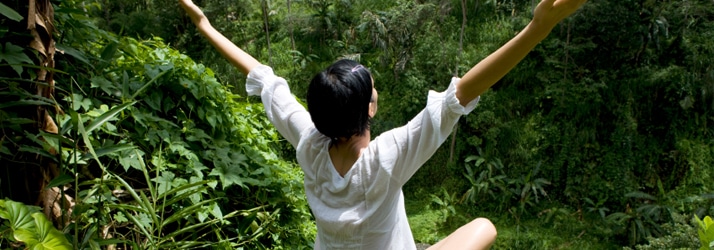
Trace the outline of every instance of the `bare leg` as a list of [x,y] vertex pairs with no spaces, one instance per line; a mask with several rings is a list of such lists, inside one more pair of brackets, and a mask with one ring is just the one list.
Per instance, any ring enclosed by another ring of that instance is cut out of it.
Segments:
[[448,236],[429,248],[428,250],[449,249],[465,249],[474,250],[489,249],[495,240],[497,235],[497,230],[491,221],[485,218],[478,218],[459,228]]

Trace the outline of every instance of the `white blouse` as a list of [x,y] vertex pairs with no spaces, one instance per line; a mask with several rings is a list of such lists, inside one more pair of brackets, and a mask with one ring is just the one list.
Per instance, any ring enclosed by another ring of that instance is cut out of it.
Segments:
[[451,133],[460,116],[470,113],[475,108],[479,98],[472,101],[465,107],[461,106],[455,95],[455,85],[460,79],[455,77],[446,91],[439,93],[430,90],[426,107],[404,126],[387,131],[372,140],[349,171],[342,177],[333,166],[329,153],[330,139],[318,132],[305,108],[296,101],[284,79],[275,75],[270,67],[263,65],[253,68],[247,77],[246,88],[249,95],[260,95],[269,119],[277,129],[297,149],[297,160],[304,173],[304,187],[309,204],[315,218],[318,232],[314,249],[416,249],[405,211],[402,187],[423,163],[427,161]]

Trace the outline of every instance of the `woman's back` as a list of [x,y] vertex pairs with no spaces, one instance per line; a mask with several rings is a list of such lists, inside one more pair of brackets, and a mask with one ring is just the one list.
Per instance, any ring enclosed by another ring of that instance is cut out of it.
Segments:
[[[430,92],[427,107],[406,125],[386,132],[377,137],[362,150],[356,160],[347,171],[341,173],[334,165],[336,161],[330,153],[330,148],[334,146],[335,141],[325,136],[312,126],[302,127],[295,127],[293,131],[279,131],[291,138],[298,134],[299,140],[295,143],[298,162],[305,175],[304,184],[307,197],[318,227],[317,249],[416,249],[404,207],[404,199],[401,188],[418,169],[436,150],[446,139],[460,116],[473,110],[478,100],[474,100],[467,108],[461,106],[455,96],[455,85],[459,80],[455,78],[445,93]],[[273,103],[266,107],[271,113],[277,128],[290,128],[284,122],[290,117],[305,117],[297,113],[306,112],[295,108],[284,108],[298,104],[269,92],[262,92],[263,97],[272,96]],[[282,110],[296,110],[287,113]],[[263,81],[263,85],[272,85]]]

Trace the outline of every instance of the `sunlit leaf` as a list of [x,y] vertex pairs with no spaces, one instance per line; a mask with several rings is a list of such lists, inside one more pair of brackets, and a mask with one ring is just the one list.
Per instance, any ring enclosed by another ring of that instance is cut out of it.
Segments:
[[29,246],[33,246],[38,244],[39,242],[39,238],[37,234],[34,230],[36,228],[28,229],[20,228],[22,229],[18,229],[14,230],[13,235],[16,241],[22,242],[28,245]]
[[25,229],[30,231],[34,230],[35,225],[34,220],[31,216],[33,212],[39,210],[34,208],[34,211],[29,208],[22,203],[9,200],[0,200],[0,217],[9,221],[9,225],[12,230],[16,231],[19,229]]
[[[37,231],[39,237],[39,241],[40,242],[36,243],[42,247],[38,249],[66,250],[70,250],[74,248],[72,246],[69,242],[60,231],[56,229],[50,221],[41,213],[34,213],[32,216],[35,220]],[[37,249],[37,246],[34,247]]]

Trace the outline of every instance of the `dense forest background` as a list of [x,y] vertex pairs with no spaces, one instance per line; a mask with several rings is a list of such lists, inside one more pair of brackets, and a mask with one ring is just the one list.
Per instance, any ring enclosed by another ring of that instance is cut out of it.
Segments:
[[[198,32],[174,0],[45,0],[17,1],[3,0],[0,6],[0,198],[0,219],[0,247],[7,248],[40,245],[54,249],[151,249],[180,248],[311,249],[316,232],[302,189],[302,177],[291,146],[279,136],[264,116],[259,99],[245,96],[245,78],[217,53]],[[599,0],[590,2],[556,28],[523,62],[483,96],[478,108],[460,121],[453,135],[404,188],[410,222],[417,242],[434,243],[476,216],[490,218],[500,231],[494,249],[637,249],[696,248],[714,240],[714,225],[707,239],[707,222],[698,219],[714,215],[714,2],[709,0]],[[293,93],[301,100],[312,76],[339,58],[352,58],[371,68],[380,97],[380,110],[372,124],[373,135],[404,124],[424,106],[428,90],[444,90],[453,76],[458,76],[510,39],[529,22],[536,0],[359,0],[333,0],[239,1],[195,0],[220,32],[288,80]]]

